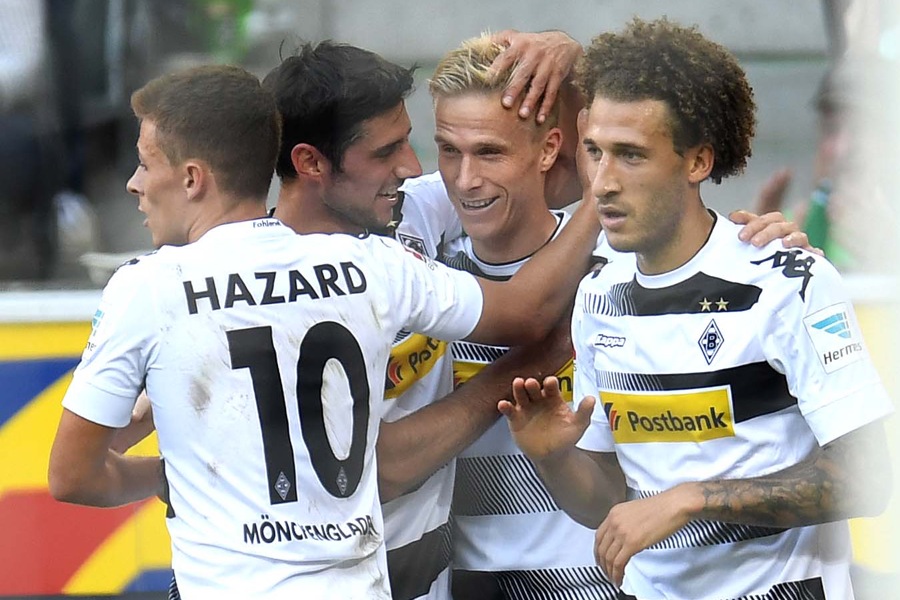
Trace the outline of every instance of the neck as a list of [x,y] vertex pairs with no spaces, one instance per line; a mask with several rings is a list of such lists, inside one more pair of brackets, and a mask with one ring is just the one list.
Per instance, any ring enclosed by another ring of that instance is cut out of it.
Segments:
[[351,223],[327,207],[315,190],[297,180],[282,180],[277,204],[273,215],[299,234],[324,233],[349,233],[354,234],[363,233],[363,229]]
[[210,230],[220,225],[262,218],[266,216],[266,198],[230,199],[223,199],[218,204],[218,209],[200,215],[190,228],[187,238],[188,243],[194,243]]
[[554,215],[543,207],[539,210],[534,212],[526,219],[506,227],[489,238],[471,238],[473,250],[479,259],[489,263],[500,264],[514,262],[529,257],[545,245],[550,239],[556,229],[558,221]]
[[707,210],[701,201],[697,201],[693,210],[688,210],[678,223],[671,236],[666,242],[648,251],[641,251],[637,253],[637,260],[640,271],[644,274],[651,275],[663,274],[681,267],[692,259],[706,243],[710,235],[715,222],[713,215]]

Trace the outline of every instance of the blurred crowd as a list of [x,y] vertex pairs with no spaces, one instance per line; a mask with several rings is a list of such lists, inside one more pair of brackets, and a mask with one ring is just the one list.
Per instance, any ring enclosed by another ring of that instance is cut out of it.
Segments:
[[[51,281],[60,286],[89,284],[83,256],[109,249],[109,228],[116,229],[114,215],[103,214],[91,186],[105,176],[108,189],[118,189],[133,167],[133,145],[137,133],[127,104],[130,92],[151,77],[180,65],[204,61],[243,63],[253,62],[254,36],[266,28],[265,20],[277,21],[275,0],[0,0],[0,185],[0,289]],[[761,187],[755,208],[760,212],[780,209],[799,222],[816,244],[844,271],[882,271],[892,264],[895,254],[890,243],[897,229],[896,207],[888,192],[893,189],[892,133],[900,130],[895,112],[883,110],[885,100],[898,94],[893,86],[900,50],[897,10],[878,0],[822,0],[829,67],[808,108],[817,114],[818,129],[811,190],[804,184],[791,185],[792,173],[785,167]],[[266,69],[277,55],[267,48]],[[752,198],[744,198],[738,205],[749,206]]]
[[102,249],[96,207],[89,198],[92,174],[99,171],[112,171],[110,178],[123,182],[132,164],[135,130],[128,103],[130,92],[149,78],[192,57],[194,61],[241,62],[246,51],[245,27],[253,0],[0,0],[0,165],[0,281],[76,280],[85,276],[76,259],[87,252]]

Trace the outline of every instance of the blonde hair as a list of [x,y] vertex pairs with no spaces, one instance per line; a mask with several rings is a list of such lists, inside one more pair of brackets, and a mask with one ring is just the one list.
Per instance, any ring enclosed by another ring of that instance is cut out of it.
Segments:
[[[518,62],[500,72],[494,72],[491,68],[492,63],[507,47],[493,40],[491,32],[484,32],[480,36],[464,40],[459,47],[446,53],[438,64],[433,75],[428,81],[429,90],[433,98],[448,97],[470,92],[497,93],[502,92],[510,83],[517,67]],[[559,112],[558,100],[543,125],[552,127],[556,126]]]

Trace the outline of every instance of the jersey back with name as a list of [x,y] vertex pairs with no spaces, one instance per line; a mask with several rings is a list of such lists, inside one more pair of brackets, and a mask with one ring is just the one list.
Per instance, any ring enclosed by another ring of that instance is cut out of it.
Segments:
[[173,564],[183,597],[290,598],[304,597],[389,598],[381,519],[375,477],[374,444],[383,412],[384,368],[395,332],[404,326],[450,340],[470,333],[481,310],[477,283],[434,263],[416,258],[392,240],[335,235],[298,236],[273,218],[219,226],[195,243],[179,248],[166,247],[119,269],[105,292],[97,325],[64,404],[76,413],[111,426],[125,425],[135,396],[144,384],[151,399],[170,491],[169,528],[173,544]]

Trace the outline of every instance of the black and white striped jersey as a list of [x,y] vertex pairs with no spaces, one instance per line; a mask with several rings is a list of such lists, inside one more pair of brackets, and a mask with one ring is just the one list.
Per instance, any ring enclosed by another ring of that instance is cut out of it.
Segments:
[[[892,405],[874,370],[839,275],[825,259],[802,250],[784,250],[779,240],[759,249],[738,240],[738,227],[719,215],[707,244],[685,265],[662,275],[646,276],[638,271],[634,253],[618,253],[604,243],[598,251],[606,265],[583,279],[577,295],[572,330],[576,350],[575,399],[591,394],[599,399],[590,426],[578,446],[591,451],[616,452],[632,498],[652,496],[687,481],[754,477],[778,471],[802,461],[813,449],[890,413]],[[688,600],[716,599],[853,598],[848,572],[850,551],[846,522],[798,528],[757,527],[696,520],[664,540],[633,557],[626,568],[624,591],[646,600],[669,598]]]
[[[530,462],[514,443],[504,418],[459,455],[453,505],[454,539],[453,570],[490,573],[505,597],[511,600],[540,600],[616,599],[616,590],[595,564],[593,553],[594,531],[577,523],[559,508]],[[460,238],[447,246],[445,264],[486,278],[505,280],[513,275],[528,259],[500,265],[486,263],[478,259],[468,238]],[[450,344],[456,382],[463,383],[504,353],[509,348],[459,341]],[[572,362],[558,372],[563,390],[572,398]],[[568,220],[569,215],[560,211],[552,211],[558,220],[557,235]]]

